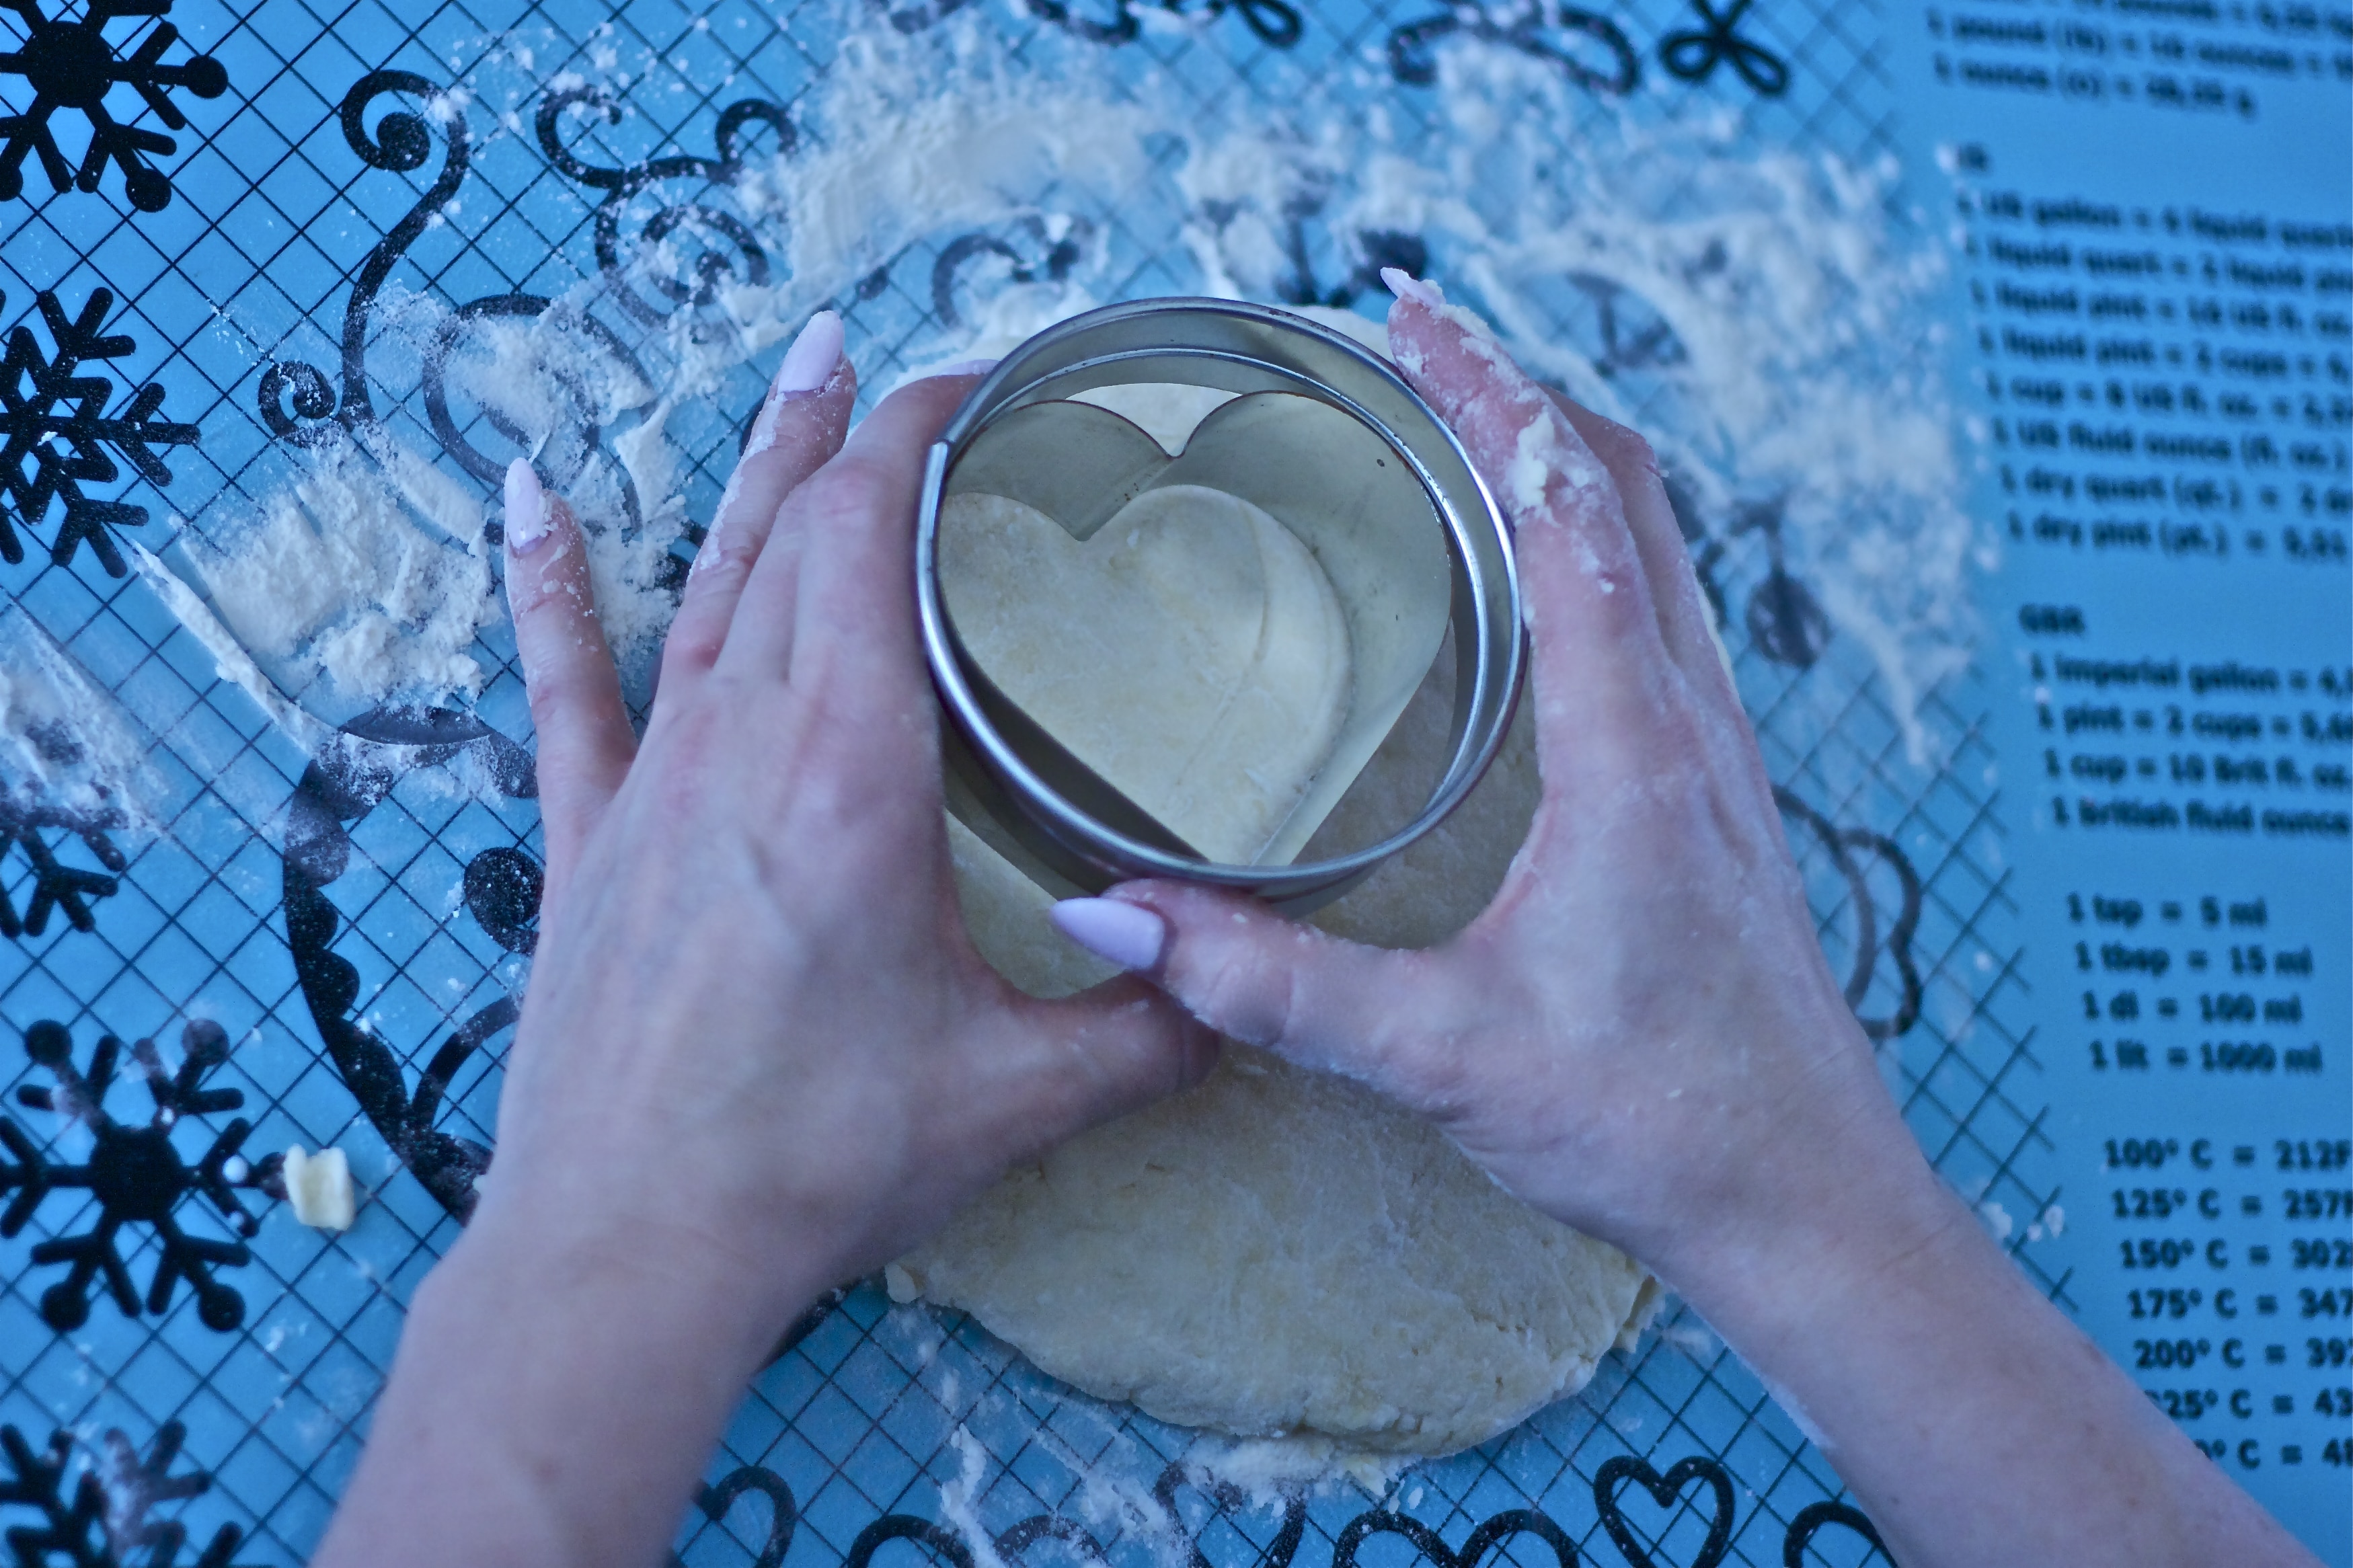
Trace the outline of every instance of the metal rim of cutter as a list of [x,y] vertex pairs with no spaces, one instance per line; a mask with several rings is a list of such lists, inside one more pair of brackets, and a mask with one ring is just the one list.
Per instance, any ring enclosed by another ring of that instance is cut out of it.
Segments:
[[[914,552],[919,616],[931,677],[952,721],[941,735],[947,770],[989,816],[1078,892],[1096,892],[1131,878],[1167,879],[1240,890],[1300,912],[1337,897],[1446,817],[1475,786],[1502,745],[1524,678],[1527,647],[1512,535],[1499,507],[1452,430],[1386,361],[1339,332],[1281,310],[1227,300],[1168,299],[1114,305],[1077,316],[1032,337],[1006,357],[971,393],[928,453]],[[1104,823],[1059,793],[1010,746],[988,710],[1008,706],[963,649],[944,604],[938,575],[938,525],[951,470],[965,450],[997,417],[1015,409],[1102,386],[1142,382],[1189,384],[1234,392],[1282,391],[1308,396],[1351,416],[1381,438],[1417,479],[1443,527],[1453,580],[1450,623],[1456,647],[1456,691],[1448,767],[1420,813],[1388,838],[1339,858],[1283,865],[1227,865],[1187,857]]]

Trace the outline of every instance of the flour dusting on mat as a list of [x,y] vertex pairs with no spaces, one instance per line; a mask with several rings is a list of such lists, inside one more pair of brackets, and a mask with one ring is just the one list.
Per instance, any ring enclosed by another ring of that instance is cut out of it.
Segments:
[[144,742],[116,699],[87,675],[19,605],[0,605],[0,809],[103,828],[148,826],[153,779]]
[[454,539],[429,529],[385,480],[385,471],[347,441],[325,445],[290,489],[273,497],[261,514],[216,543],[188,534],[182,542],[219,616],[289,695],[298,699],[322,676],[345,694],[377,696],[405,688],[479,694],[484,672],[470,652],[480,628],[494,623],[499,611],[481,536],[480,508],[473,507],[465,536]]
[[[1890,217],[1893,171],[1753,148],[1726,128],[1617,129],[1571,138],[1576,90],[1556,71],[1509,50],[1464,46],[1438,51],[1438,87],[1414,119],[1345,85],[1304,87],[1282,121],[1172,99],[1070,68],[1050,28],[1015,51],[1000,18],[976,7],[907,34],[863,8],[844,12],[837,58],[790,110],[792,144],[758,153],[699,197],[737,228],[647,239],[533,319],[470,315],[423,296],[386,296],[376,314],[385,386],[438,351],[445,385],[509,438],[488,460],[526,451],[583,520],[607,637],[641,671],[673,612],[695,468],[724,474],[709,434],[743,417],[744,364],[774,353],[819,305],[842,305],[871,395],[888,387],[881,354],[913,367],[1000,353],[1041,327],[1106,300],[1177,289],[1281,301],[1321,287],[1303,275],[1303,212],[1358,274],[1335,298],[1382,307],[1368,246],[1384,235],[1421,247],[1430,271],[1538,375],[1649,436],[1715,538],[1770,518],[1778,560],[1802,574],[1837,630],[1870,653],[1921,756],[1920,697],[1965,661],[1972,635],[1964,587],[1978,542],[1964,513],[1929,306],[1941,263]],[[297,474],[245,517],[206,517],[186,536],[187,574],[265,669],[303,707],[324,711],[394,699],[472,700],[501,656],[480,638],[505,615],[481,511],[489,489],[373,426],[292,454]],[[860,341],[860,289],[889,286],[923,299],[926,247],[977,235],[982,248],[929,280],[953,308],[902,340]],[[1174,212],[1162,271],[1115,255],[1123,217]],[[594,85],[569,75],[533,83],[510,105],[450,99],[444,110],[518,126],[540,94]],[[610,297],[626,284],[676,309],[614,329]],[[709,268],[748,238],[762,263]],[[618,81],[626,62],[610,49],[589,64]]]
[[1234,293],[1266,299],[1290,280],[1296,258],[1286,237],[1305,205],[1336,235],[1415,237],[1453,303],[1472,305],[1533,374],[1646,436],[1700,510],[1716,519],[1773,518],[1789,570],[1802,574],[1837,628],[1871,652],[1919,758],[1928,741],[1916,714],[1924,693],[1965,665],[1974,636],[1966,579],[1981,563],[1979,537],[1960,505],[1962,483],[1932,306],[1943,277],[1942,254],[1890,222],[1894,163],[1860,170],[1831,157],[1746,149],[1730,127],[1625,128],[1599,140],[1564,138],[1575,109],[1560,74],[1509,51],[1464,47],[1440,53],[1437,113],[1405,128],[1377,109],[1345,128],[1338,111],[1313,141],[1240,132],[1196,152],[1181,178],[1198,217],[1188,236],[1206,273]]

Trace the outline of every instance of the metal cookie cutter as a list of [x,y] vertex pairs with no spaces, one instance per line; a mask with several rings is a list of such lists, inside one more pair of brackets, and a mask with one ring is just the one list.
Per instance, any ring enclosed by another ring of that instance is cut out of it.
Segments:
[[[929,668],[950,721],[942,729],[949,808],[965,825],[1050,892],[1068,897],[1137,878],[1173,879],[1242,890],[1296,914],[1337,898],[1451,813],[1478,781],[1503,742],[1523,679],[1525,644],[1513,543],[1502,513],[1451,430],[1382,358],[1338,332],[1281,310],[1224,300],[1177,298],[1119,305],[1081,315],[1028,340],[976,386],[929,452],[916,540],[917,598]],[[964,493],[1003,497],[1032,506],[1082,542],[1145,490],[1176,484],[1199,485],[1250,500],[1303,541],[1329,580],[1346,626],[1354,685],[1328,759],[1253,863],[1214,863],[1122,792],[1008,699],[969,654],[952,619],[939,574],[942,510]],[[1454,658],[1446,761],[1417,812],[1354,846],[1316,843],[1317,858],[1299,860],[1451,645]],[[1178,384],[1225,395],[1175,458],[1135,424],[1079,395],[1148,384]]]

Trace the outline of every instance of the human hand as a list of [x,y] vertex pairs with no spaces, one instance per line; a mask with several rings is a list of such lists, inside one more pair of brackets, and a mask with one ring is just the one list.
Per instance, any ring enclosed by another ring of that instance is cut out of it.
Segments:
[[1392,350],[1404,374],[1455,428],[1513,521],[1534,645],[1530,684],[1545,797],[1507,879],[1486,913],[1447,944],[1423,952],[1379,952],[1293,924],[1247,900],[1176,883],[1134,883],[1057,910],[1066,933],[1162,984],[1208,1024],[1312,1066],[1356,1076],[1431,1118],[1508,1189],[1547,1214],[1620,1245],[1683,1287],[1734,1252],[1788,1239],[1792,1225],[1836,1225],[1857,1203],[1884,1200],[1887,1182],[1928,1180],[1820,949],[1756,744],[1714,645],[1681,538],[1646,444],[1630,432],[1546,395],[1487,337],[1418,283],[1405,289],[1389,316]]
[[543,500],[527,464],[509,472],[509,589],[538,739],[547,872],[540,939],[500,1107],[498,1153],[477,1227],[590,1232],[697,1253],[781,1330],[801,1292],[880,1267],[1021,1156],[1200,1077],[1213,1058],[1213,1039],[1146,986],[1125,980],[1063,1003],[1024,997],[983,963],[965,934],[950,883],[935,721],[911,596],[913,521],[925,449],[971,383],[961,375],[920,380],[885,400],[844,443],[857,384],[829,315],[797,347],[812,390],[773,393],[687,583],[643,743],[635,741],[593,605],[583,543],[566,509]]
[[903,388],[849,433],[856,386],[837,317],[820,313],[788,353],[688,580],[644,742],[634,735],[595,610],[584,537],[522,462],[508,474],[507,582],[533,717],[547,867],[534,967],[501,1090],[497,1158],[468,1231],[417,1291],[366,1452],[316,1561],[340,1568],[461,1561],[613,1565],[652,1561],[745,1382],[807,1299],[894,1256],[1018,1158],[1206,1073],[1215,1040],[1146,986],[1128,980],[1056,1004],[1023,997],[984,965],[965,934],[950,883],[934,710],[913,622],[913,526],[923,452],[971,381],[943,375]]

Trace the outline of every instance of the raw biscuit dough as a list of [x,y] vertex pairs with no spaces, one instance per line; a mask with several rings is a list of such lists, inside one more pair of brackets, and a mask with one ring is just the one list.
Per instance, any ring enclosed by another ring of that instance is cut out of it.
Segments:
[[[1440,1134],[1355,1083],[1298,1069],[1263,1053],[1231,1047],[1208,1081],[1185,1095],[1082,1136],[1009,1174],[886,1274],[893,1296],[966,1309],[1051,1375],[1168,1421],[1256,1436],[1320,1432],[1358,1450],[1439,1455],[1483,1442],[1586,1383],[1612,1346],[1630,1347],[1655,1306],[1656,1288],[1626,1256],[1529,1209],[1496,1186]],[[1425,947],[1465,925],[1492,898],[1525,832],[1538,795],[1532,734],[1524,711],[1491,773],[1455,814],[1315,919],[1336,933],[1392,947]],[[1111,973],[1051,931],[1046,894],[953,819],[949,826],[959,896],[976,946],[1009,980],[1036,995],[1068,995]],[[1317,837],[1344,840],[1419,806],[1443,762],[1452,674],[1449,647],[1375,759]]]

